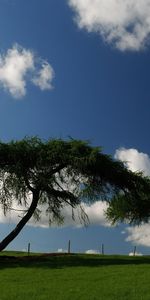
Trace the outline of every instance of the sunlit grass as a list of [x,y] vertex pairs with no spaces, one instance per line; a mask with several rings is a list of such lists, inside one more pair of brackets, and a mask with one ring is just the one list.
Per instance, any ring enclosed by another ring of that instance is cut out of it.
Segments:
[[[0,300],[8,299],[13,300],[25,300],[29,299],[40,300],[78,300],[76,299],[88,300],[150,300],[150,286],[149,282],[150,274],[150,257],[138,257],[116,256],[84,255],[37,256],[24,257],[19,253],[10,253],[14,257],[2,256],[0,258]],[[3,254],[7,255],[8,253],[4,252]],[[17,254],[16,259],[14,256]]]

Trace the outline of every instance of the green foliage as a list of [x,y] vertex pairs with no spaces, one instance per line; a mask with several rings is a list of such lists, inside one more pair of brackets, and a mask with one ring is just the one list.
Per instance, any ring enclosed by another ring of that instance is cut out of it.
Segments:
[[[102,153],[100,148],[91,146],[88,142],[84,141],[70,139],[65,141],[60,139],[51,139],[47,141],[43,141],[35,136],[31,138],[26,138],[20,141],[13,141],[9,143],[0,143],[0,203],[3,205],[4,213],[11,209],[13,201],[17,201],[20,205],[24,204],[29,209],[31,201],[31,194],[37,192],[38,196],[37,204],[47,205],[47,212],[50,222],[54,220],[61,222],[63,219],[61,215],[61,211],[64,205],[70,205],[73,209],[83,201],[107,200],[109,204],[107,215],[113,222],[120,220],[141,221],[149,218],[150,208],[149,202],[150,188],[150,180],[142,176],[142,174],[137,174],[127,170],[123,163],[114,160],[109,156]],[[40,211],[37,206],[32,213],[38,220],[40,215]],[[82,218],[86,221],[86,215],[82,212]]]
[[136,175],[137,179],[137,183],[135,183],[135,188],[128,191],[122,192],[117,193],[111,200],[107,211],[107,218],[113,222],[111,223],[121,222],[125,222],[134,224],[138,225],[142,223],[143,222],[148,222],[150,218],[150,192],[149,188],[150,184],[150,178],[146,177],[142,177],[140,173]]

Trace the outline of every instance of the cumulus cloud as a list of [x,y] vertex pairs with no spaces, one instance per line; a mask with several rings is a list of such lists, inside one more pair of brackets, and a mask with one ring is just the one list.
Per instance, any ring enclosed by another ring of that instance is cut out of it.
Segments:
[[143,254],[139,252],[134,252],[136,253],[131,252],[130,251],[129,256],[143,256]]
[[[104,202],[100,202],[98,201],[89,206],[88,204],[82,203],[82,206],[84,210],[88,215],[90,223],[90,225],[95,225],[110,226],[110,224],[106,219],[104,213],[108,205]],[[72,219],[72,211],[70,207],[69,206],[65,206],[62,210],[62,214],[64,217],[64,222],[63,226],[65,227],[69,226],[78,227],[78,228],[83,226],[85,225],[81,222],[80,213],[80,209],[78,206],[74,211],[74,216],[75,220]],[[21,210],[25,210],[26,208],[18,205],[14,202],[13,206],[13,210],[9,211],[6,217],[5,217],[3,213],[2,208],[0,210],[0,223],[14,223],[14,224],[18,223],[24,212],[18,211],[18,209]],[[41,219],[41,220],[37,222],[36,222],[32,217],[28,223],[28,225],[36,227],[42,227],[44,228],[49,227],[48,221],[48,217],[46,215],[44,209],[44,207],[40,207],[38,208],[42,210]],[[52,224],[53,228],[57,224]]]
[[98,250],[88,249],[90,250],[86,250],[85,253],[88,254],[99,254]]
[[150,157],[145,153],[137,151],[139,150],[133,149],[119,148],[121,149],[117,149],[115,153],[115,158],[124,162],[125,162],[126,166],[132,171],[142,171],[146,176],[150,176]]
[[89,32],[96,32],[101,35],[104,40],[109,43],[113,43],[115,47],[123,51],[126,50],[138,51],[142,49],[149,43],[150,27],[150,0],[97,0],[68,0],[69,5],[75,12],[75,19],[80,29],[81,28],[85,28]]
[[52,67],[45,61],[42,62],[42,66],[41,68],[36,76],[36,77],[33,78],[33,83],[38,86],[39,86],[41,90],[52,89],[52,83],[51,83],[54,76],[54,71]]
[[[86,204],[87,203],[82,203],[82,207],[87,215],[89,219],[90,225],[97,225],[106,226],[110,226],[110,223],[106,220],[105,213],[105,212],[107,208],[107,204],[106,202],[96,201],[96,202],[90,205]],[[75,221],[72,220],[71,213],[71,208],[68,206],[67,206],[63,209],[62,213],[65,219],[64,227],[65,226],[71,226],[82,227],[83,225],[83,223],[81,223],[80,213],[80,209],[78,206],[74,211],[74,213]]]
[[68,251],[64,249],[60,248],[56,250],[58,251],[56,252],[61,253],[67,253]]
[[14,97],[18,98],[25,95],[26,91],[26,82],[25,77],[28,72],[34,69],[34,57],[33,53],[29,50],[24,49],[19,47],[16,44],[13,48],[9,49],[8,50],[6,54],[2,56],[1,54],[0,59],[0,81],[1,85],[11,93]]
[[[132,149],[119,148],[121,149],[116,150],[115,154],[115,158],[120,160],[124,162],[131,171],[142,171],[146,176],[150,176],[150,158],[147,154],[131,148]],[[150,224],[142,224],[141,226],[129,227],[127,227],[125,231],[122,232],[124,235],[126,232],[127,236],[126,241],[128,241],[132,242],[137,245],[150,246]]]
[[33,51],[22,47],[15,43],[12,48],[8,49],[6,53],[0,54],[0,85],[12,95],[13,97],[18,98],[25,96],[27,83],[29,81],[38,86],[41,90],[50,89],[52,88],[52,80],[54,76],[54,72],[53,69],[48,62],[44,61],[37,57],[35,55]]
[[127,227],[126,232],[128,236],[126,237],[126,241],[131,242],[137,245],[140,245],[150,247],[150,224],[142,224],[141,226],[129,227]]

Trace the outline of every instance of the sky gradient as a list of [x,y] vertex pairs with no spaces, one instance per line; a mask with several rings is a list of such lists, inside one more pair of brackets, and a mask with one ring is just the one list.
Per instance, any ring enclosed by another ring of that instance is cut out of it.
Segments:
[[[150,0],[111,1],[107,0],[77,0],[0,0],[0,109],[1,113],[0,124],[0,139],[5,142],[15,139],[21,139],[25,136],[38,136],[43,139],[54,138],[66,138],[70,136],[74,138],[88,140],[94,145],[102,146],[104,152],[124,161],[128,161],[128,167],[134,171],[143,170],[146,175],[150,175],[150,140],[148,135],[150,102],[150,53],[149,24]],[[122,224],[112,229],[103,218],[103,204],[97,203],[88,211],[91,218],[91,225],[87,228],[77,226],[70,221],[69,213],[65,210],[66,220],[65,226],[61,228],[54,227],[50,228],[46,227],[46,219],[41,223],[43,227],[34,226],[33,222],[25,228],[16,240],[10,244],[9,249],[26,249],[29,241],[33,251],[54,251],[67,248],[68,239],[71,239],[72,250],[84,252],[91,249],[99,251],[103,242],[107,253],[130,253],[136,244],[138,251],[145,254],[150,252],[150,228],[149,223],[138,228],[130,228],[126,225]],[[6,220],[0,212],[0,239],[12,228],[17,216],[12,214]],[[99,220],[97,214],[99,210]]]

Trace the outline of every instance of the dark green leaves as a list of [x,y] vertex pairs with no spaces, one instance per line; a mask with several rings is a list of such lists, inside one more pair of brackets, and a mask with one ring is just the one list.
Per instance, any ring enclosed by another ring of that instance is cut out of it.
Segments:
[[31,138],[26,138],[20,141],[13,141],[9,143],[0,143],[0,201],[3,206],[5,213],[11,206],[12,200],[16,201],[20,204],[27,204],[30,195],[38,190],[39,196],[39,203],[48,205],[47,212],[51,212],[56,218],[61,220],[61,210],[64,205],[69,205],[75,207],[83,201],[107,200],[109,204],[107,215],[113,222],[127,220],[131,222],[145,220],[149,219],[150,213],[150,180],[144,177],[140,174],[133,173],[126,168],[123,163],[114,160],[109,156],[102,153],[100,148],[91,146],[88,142],[84,141],[69,139],[71,140],[51,139],[45,142],[35,136]]

